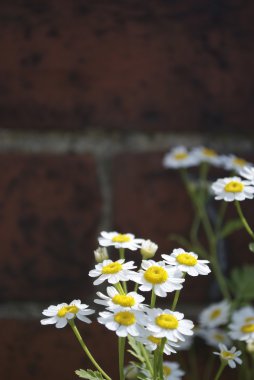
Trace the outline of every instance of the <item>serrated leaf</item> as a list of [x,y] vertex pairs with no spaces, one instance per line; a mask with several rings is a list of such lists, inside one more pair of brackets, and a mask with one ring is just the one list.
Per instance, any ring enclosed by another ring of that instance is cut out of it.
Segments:
[[128,336],[128,342],[132,350],[129,350],[127,351],[141,362],[143,362],[145,361],[143,357],[142,352],[139,345],[132,336]]
[[249,248],[251,252],[254,252],[254,242],[250,243],[249,244]]
[[241,220],[239,219],[234,219],[227,222],[227,223],[224,227],[221,232],[221,237],[224,238],[236,231],[242,228],[243,228],[243,224]]
[[254,300],[254,291],[253,293],[254,285],[254,266],[246,266],[239,268],[235,268],[232,272],[230,277],[229,284],[231,290],[234,294],[236,299],[240,300],[244,302],[248,302],[252,300]]
[[93,371],[89,369],[87,370],[80,369],[75,371],[76,375],[77,375],[81,378],[89,380],[105,380],[104,378],[99,371]]

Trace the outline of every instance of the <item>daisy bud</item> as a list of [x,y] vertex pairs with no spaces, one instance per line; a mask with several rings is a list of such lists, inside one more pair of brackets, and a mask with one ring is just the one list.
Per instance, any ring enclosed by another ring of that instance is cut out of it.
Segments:
[[107,248],[105,247],[98,247],[94,252],[95,259],[97,263],[102,263],[103,261],[108,259],[109,258]]
[[126,379],[130,380],[134,380],[137,379],[138,373],[138,368],[136,366],[132,365],[129,365],[124,368],[124,372]]
[[144,240],[142,243],[142,245],[140,251],[142,256],[144,260],[154,257],[155,254],[159,246],[150,240]]
[[254,340],[251,340],[247,341],[247,351],[252,354],[254,354]]

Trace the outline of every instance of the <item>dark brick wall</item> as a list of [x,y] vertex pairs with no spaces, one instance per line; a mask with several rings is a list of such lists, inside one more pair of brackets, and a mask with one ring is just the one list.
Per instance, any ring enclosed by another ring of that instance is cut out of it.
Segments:
[[253,61],[254,55],[252,47],[253,35],[253,2],[237,0],[205,1],[196,0],[168,1],[164,0],[154,1],[136,0],[130,1],[104,0],[70,1],[66,0],[22,1],[12,1],[2,0],[0,8],[0,44],[1,48],[0,73],[0,122],[3,127],[47,130],[51,128],[72,129],[84,129],[88,126],[122,129],[171,130],[221,131],[248,130],[253,127]]
[[[0,378],[6,380],[74,379],[74,369],[89,366],[69,329],[58,331],[52,327],[41,327],[39,323],[43,306],[79,298],[91,305],[94,291],[87,274],[93,263],[93,251],[97,246],[97,235],[103,229],[131,232],[140,237],[152,239],[159,244],[160,253],[167,253],[179,245],[168,239],[170,233],[188,234],[193,213],[177,173],[163,170],[162,158],[167,149],[177,144],[193,145],[208,144],[222,153],[235,153],[254,161],[253,66],[254,61],[253,42],[253,2],[236,0],[179,0],[125,0],[61,0],[2,0],[0,6],[0,276],[0,316],[4,331],[0,354]],[[115,370],[115,339],[103,326],[93,325],[81,328],[91,350],[96,352],[106,369]],[[183,297],[184,305],[191,312],[210,299],[213,283],[212,276],[188,281]],[[254,261],[247,250],[248,237],[238,233],[226,244],[231,267]],[[252,208],[246,203],[245,212],[254,225]]]

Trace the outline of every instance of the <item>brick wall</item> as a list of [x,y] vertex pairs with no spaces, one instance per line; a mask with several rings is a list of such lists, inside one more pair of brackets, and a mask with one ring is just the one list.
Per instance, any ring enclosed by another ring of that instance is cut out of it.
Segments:
[[[23,380],[53,378],[65,380],[74,378],[73,370],[88,365],[68,329],[57,331],[52,328],[42,328],[39,323],[42,308],[53,302],[67,301],[79,297],[91,304],[93,296],[92,282],[86,276],[93,263],[93,251],[97,246],[97,235],[102,229],[128,231],[157,242],[163,254],[176,246],[167,238],[170,232],[187,233],[192,216],[187,197],[175,172],[166,172],[162,167],[162,158],[167,149],[178,144],[194,145],[207,144],[222,153],[236,153],[254,160],[253,103],[253,5],[251,1],[228,0],[220,1],[106,1],[40,1],[2,0],[0,7],[0,225],[0,316],[4,324],[3,341],[0,351],[0,378],[8,380],[18,377]],[[88,330],[83,326],[83,332],[88,342],[109,369],[115,361],[115,341],[103,327],[93,326]],[[212,285],[211,279],[193,281],[191,290],[186,290],[184,301],[192,313],[206,300]],[[239,235],[228,243],[232,265],[240,265],[239,252],[248,241]],[[101,336],[111,346],[106,351],[97,345]],[[248,208],[249,217],[254,213]],[[244,254],[244,260],[251,260]]]

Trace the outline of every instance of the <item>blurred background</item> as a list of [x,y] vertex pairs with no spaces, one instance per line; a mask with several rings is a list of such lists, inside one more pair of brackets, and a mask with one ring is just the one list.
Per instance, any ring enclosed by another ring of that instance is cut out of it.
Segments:
[[[0,314],[1,321],[0,378],[6,380],[75,379],[74,370],[88,366],[70,330],[40,326],[41,310],[52,303],[70,302],[73,298],[80,298],[91,306],[94,294],[91,280],[87,275],[94,264],[93,250],[97,248],[97,236],[101,230],[131,232],[138,237],[153,240],[158,244],[160,253],[169,253],[177,245],[168,238],[170,233],[188,234],[193,211],[176,171],[166,171],[162,166],[163,155],[175,145],[197,146],[202,144],[217,150],[221,154],[233,153],[254,162],[254,122],[253,103],[254,97],[253,2],[246,0],[135,0],[37,0],[2,0],[0,6]],[[116,362],[116,342],[104,326],[80,326],[86,341],[107,370]],[[194,280],[185,291],[182,301],[191,314],[214,298],[212,278]],[[229,266],[236,266],[251,260],[243,234],[237,234],[226,243],[230,258]],[[247,214],[254,221],[250,207]]]

